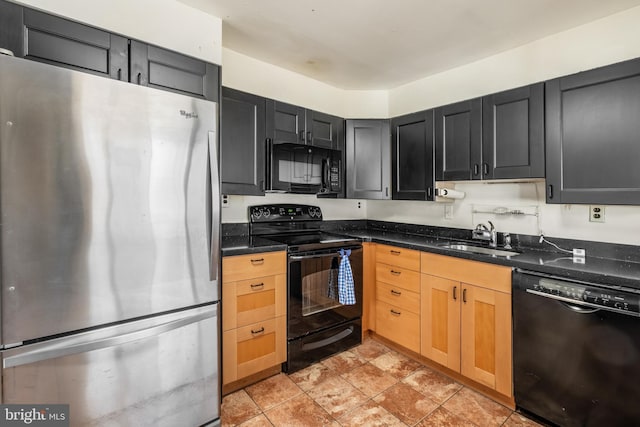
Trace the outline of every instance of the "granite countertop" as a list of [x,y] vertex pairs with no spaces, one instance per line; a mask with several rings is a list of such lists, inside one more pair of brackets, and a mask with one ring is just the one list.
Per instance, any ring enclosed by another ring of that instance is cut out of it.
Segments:
[[[414,234],[401,231],[370,229],[341,229],[334,232],[358,238],[366,242],[374,242],[477,261],[523,269],[557,276],[563,278],[609,285],[640,293],[640,262],[626,259],[614,259],[595,256],[590,256],[588,251],[583,263],[574,262],[571,254],[548,250],[543,246],[533,248],[525,245],[519,245],[514,248],[521,254],[508,257],[479,254],[445,248],[442,245],[453,240],[463,240],[448,234],[443,236],[435,234],[428,235]],[[222,255],[226,256],[274,251],[287,250],[286,245],[265,238],[242,236],[224,236],[222,242]]]

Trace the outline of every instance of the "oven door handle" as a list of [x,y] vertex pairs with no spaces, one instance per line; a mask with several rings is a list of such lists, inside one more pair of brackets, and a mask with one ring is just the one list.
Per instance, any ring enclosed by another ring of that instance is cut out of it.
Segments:
[[290,255],[289,258],[291,260],[296,261],[300,260],[318,258],[333,257],[337,256],[339,252],[335,251],[336,252],[333,252],[322,254],[309,255],[301,256]]

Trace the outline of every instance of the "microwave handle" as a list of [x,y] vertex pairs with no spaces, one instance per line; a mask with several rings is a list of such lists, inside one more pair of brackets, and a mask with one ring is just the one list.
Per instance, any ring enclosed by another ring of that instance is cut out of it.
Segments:
[[323,167],[323,178],[322,185],[326,192],[330,192],[332,189],[331,190],[330,173],[331,168],[330,165],[330,161],[328,158],[324,158],[322,163]]

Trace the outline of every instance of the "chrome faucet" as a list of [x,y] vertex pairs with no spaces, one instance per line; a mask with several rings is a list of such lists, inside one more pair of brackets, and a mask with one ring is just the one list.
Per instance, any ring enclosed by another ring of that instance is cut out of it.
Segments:
[[487,221],[490,227],[490,228],[483,224],[478,224],[472,232],[472,237],[473,239],[489,241],[489,246],[493,248],[497,248],[497,232],[492,222],[491,221]]

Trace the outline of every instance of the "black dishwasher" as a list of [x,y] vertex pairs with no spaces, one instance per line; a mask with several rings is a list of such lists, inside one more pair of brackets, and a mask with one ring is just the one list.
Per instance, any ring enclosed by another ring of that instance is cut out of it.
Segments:
[[569,280],[535,272],[515,270],[513,284],[513,320],[514,390],[516,406],[525,413],[533,414],[561,426],[640,426],[640,294],[630,289]]

